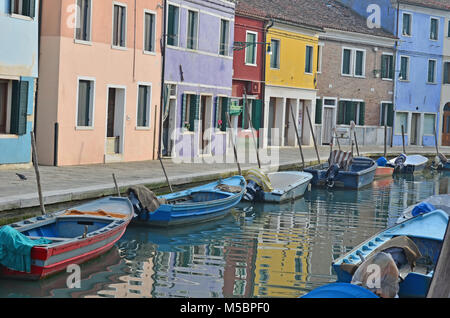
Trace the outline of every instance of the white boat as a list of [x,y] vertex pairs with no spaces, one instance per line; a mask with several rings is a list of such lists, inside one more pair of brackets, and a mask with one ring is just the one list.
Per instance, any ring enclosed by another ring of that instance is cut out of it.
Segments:
[[432,205],[431,210],[435,210],[438,209],[443,211],[450,215],[450,194],[446,194],[442,195],[435,195],[428,198],[418,203],[407,208],[402,214],[397,221],[397,223],[401,223],[414,217],[418,213],[424,213],[427,208],[424,204],[425,203]]
[[244,197],[244,200],[256,202],[266,202],[281,203],[290,200],[294,200],[303,196],[313,177],[310,173],[295,171],[277,172],[266,174],[258,170],[253,169],[248,172],[246,176],[247,186],[247,192]]
[[393,159],[388,162],[387,166],[395,168],[394,173],[412,173],[410,174],[421,172],[425,169],[427,164],[429,160],[425,157],[420,155],[405,155],[403,154],[398,157]]

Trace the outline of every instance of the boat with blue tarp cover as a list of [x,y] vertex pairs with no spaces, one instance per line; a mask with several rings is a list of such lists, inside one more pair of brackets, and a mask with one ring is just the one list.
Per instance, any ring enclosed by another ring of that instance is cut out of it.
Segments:
[[403,154],[391,160],[387,164],[388,167],[394,168],[394,173],[407,174],[421,173],[426,167],[429,159],[423,156],[419,155],[407,155]]
[[5,226],[0,229],[1,240],[0,245],[0,275],[4,277],[34,280],[38,280],[65,270],[70,265],[83,263],[96,257],[108,251],[123,235],[134,214],[131,202],[126,198],[107,197],[69,209],[45,215],[32,218]]
[[311,182],[312,186],[326,186],[329,188],[337,187],[341,188],[358,189],[368,185],[372,183],[374,179],[377,167],[376,162],[370,158],[360,157],[353,158],[352,153],[335,150],[330,155],[328,162],[320,165],[318,165],[304,169],[304,171],[313,175]]
[[[133,219],[133,223],[142,225],[146,225],[160,227],[165,227],[187,225],[219,219],[227,215],[241,200],[246,191],[246,182],[243,176],[236,176],[229,178],[218,181],[186,190],[157,197],[158,202],[151,204],[144,204],[146,193],[139,194],[137,190],[129,189],[129,197],[134,207],[137,217]],[[154,206],[153,210],[150,206]]]
[[363,287],[356,285],[345,283],[332,283],[315,289],[309,293],[300,298],[330,299],[357,298],[367,298],[365,299],[379,298],[378,296],[367,289]]
[[397,295],[402,298],[421,298],[426,296],[442,246],[450,215],[440,209],[426,214],[421,214],[400,224],[398,224],[375,235],[332,263],[332,267],[338,278],[336,282],[347,283],[354,281],[359,269],[367,264],[371,260],[381,255],[388,256],[392,261],[395,268],[391,277],[398,285]]

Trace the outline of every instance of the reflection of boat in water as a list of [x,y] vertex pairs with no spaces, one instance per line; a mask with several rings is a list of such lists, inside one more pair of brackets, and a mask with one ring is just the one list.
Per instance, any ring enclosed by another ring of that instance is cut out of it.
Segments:
[[81,289],[68,289],[67,282],[68,276],[72,273],[60,273],[44,280],[34,281],[35,282],[6,279],[0,279],[0,298],[11,297],[11,298],[24,297],[40,298],[49,297],[77,297],[76,295],[84,292],[90,294],[95,293],[95,289],[113,282],[119,282],[118,277],[125,273],[126,264],[122,260],[118,247],[114,246],[111,250],[95,259],[81,265]]
[[254,205],[254,212],[271,213],[297,212],[305,212],[309,211],[309,208],[306,202],[305,198],[302,198],[297,200],[285,203],[279,204],[271,204],[267,203],[263,204],[259,203]]
[[213,240],[219,240],[234,233],[240,232],[239,224],[237,223],[232,215],[228,215],[219,222],[211,222],[177,228],[166,228],[168,229],[157,228],[147,229],[143,230],[143,227],[138,225],[129,227],[121,241],[126,241],[135,240],[139,242],[148,242],[156,245],[158,251],[163,251],[167,252],[174,251],[179,251],[178,247],[207,244]]

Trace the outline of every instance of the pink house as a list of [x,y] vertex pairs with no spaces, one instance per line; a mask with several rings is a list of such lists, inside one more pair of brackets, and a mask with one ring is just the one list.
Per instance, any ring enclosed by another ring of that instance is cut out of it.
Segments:
[[41,164],[58,166],[151,160],[155,159],[158,153],[162,62],[161,58],[160,39],[162,32],[162,20],[163,9],[157,0],[100,0],[48,0],[42,2],[42,8],[40,46],[40,74],[39,78],[36,120],[36,129],[39,160]]

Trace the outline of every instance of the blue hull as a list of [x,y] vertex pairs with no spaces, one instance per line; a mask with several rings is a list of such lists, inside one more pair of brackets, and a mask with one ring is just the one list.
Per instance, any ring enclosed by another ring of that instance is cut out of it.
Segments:
[[422,298],[426,296],[434,273],[434,267],[437,263],[448,223],[449,217],[445,212],[436,209],[436,211],[416,217],[383,231],[364,242],[348,253],[333,262],[332,267],[338,278],[336,282],[345,283],[350,283],[352,279],[351,274],[341,268],[341,264],[349,264],[358,265],[361,263],[360,258],[357,253],[361,253],[366,259],[370,257],[374,251],[393,238],[399,236],[407,236],[415,243],[423,256],[431,261],[433,266],[426,272],[410,272],[400,284],[399,296],[403,298]]
[[[355,158],[353,163],[350,168],[350,171],[340,171],[336,178],[334,179],[335,183],[335,187],[355,189],[359,189],[372,183],[375,176],[377,165],[371,158]],[[314,178],[310,181],[312,185],[321,187],[327,184],[326,174],[328,169],[328,163],[304,169],[304,171],[312,174]]]
[[246,185],[245,179],[239,175],[228,179],[222,180],[220,184],[225,184],[231,186],[238,186],[242,189],[240,193],[230,193],[221,191],[216,188],[219,184],[218,182],[159,197],[167,200],[168,204],[161,205],[159,209],[152,213],[138,213],[137,217],[133,219],[133,223],[144,225],[159,227],[165,227],[197,224],[203,222],[215,220],[222,218],[229,214],[232,208],[241,202],[242,198],[245,193]]

